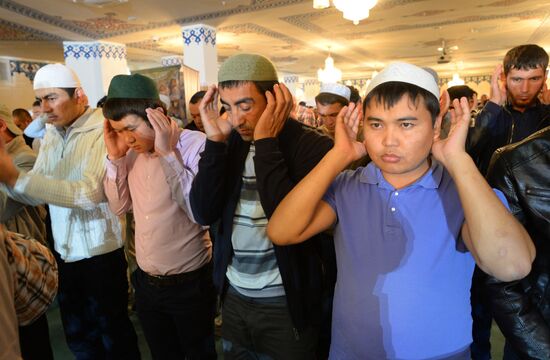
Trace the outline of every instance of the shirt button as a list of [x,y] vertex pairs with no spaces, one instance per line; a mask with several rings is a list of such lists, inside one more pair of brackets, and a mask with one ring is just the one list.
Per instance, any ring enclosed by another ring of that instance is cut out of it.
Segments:
[[397,192],[395,192],[395,196],[398,196],[400,194]]
[[393,206],[391,209],[392,212],[395,212],[396,210],[395,206],[394,208]]

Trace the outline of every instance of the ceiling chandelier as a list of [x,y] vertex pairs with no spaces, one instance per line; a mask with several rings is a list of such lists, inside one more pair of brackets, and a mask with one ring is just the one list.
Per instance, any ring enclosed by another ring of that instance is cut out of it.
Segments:
[[[377,4],[377,0],[333,0],[333,5],[339,10],[343,12],[343,17],[348,20],[352,21],[356,25],[358,25],[360,21],[365,19],[369,17],[371,9]],[[330,6],[330,0],[313,0],[313,7],[316,9],[322,9],[326,8]]]
[[335,83],[342,80],[342,72],[338,68],[334,67],[334,61],[329,52],[328,56],[325,60],[325,69],[318,69],[318,78],[319,82],[324,83]]
[[465,80],[461,79],[458,73],[454,73],[451,80],[448,83],[448,87],[456,86],[465,84]]

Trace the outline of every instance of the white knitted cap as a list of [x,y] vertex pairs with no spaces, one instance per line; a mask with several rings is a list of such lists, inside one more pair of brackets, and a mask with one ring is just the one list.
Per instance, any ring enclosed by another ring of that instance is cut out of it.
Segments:
[[79,78],[73,70],[62,64],[57,63],[55,64],[49,64],[44,66],[38,70],[34,78],[33,87],[34,90],[46,88],[76,88],[81,86]]
[[438,100],[440,96],[439,88],[433,75],[427,71],[421,68],[411,64],[399,62],[395,62],[390,64],[374,77],[367,88],[366,95],[368,95],[376,86],[389,82],[402,82],[415,85],[433,94]]
[[336,83],[322,83],[320,90],[320,93],[329,93],[337,95],[343,97],[349,101],[351,95],[351,91],[347,86]]

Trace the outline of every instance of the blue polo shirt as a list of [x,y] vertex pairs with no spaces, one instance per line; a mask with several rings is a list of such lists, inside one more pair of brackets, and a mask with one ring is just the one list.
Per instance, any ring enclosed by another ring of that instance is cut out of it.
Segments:
[[434,161],[429,171],[415,183],[397,191],[384,178],[379,169],[371,162],[367,167],[342,173],[335,180],[323,198],[334,210],[338,219],[334,236],[338,268],[338,275],[334,299],[330,359],[411,359],[446,358],[465,351],[471,342],[470,287],[475,261],[463,244],[460,235],[464,214],[455,184],[443,166]]

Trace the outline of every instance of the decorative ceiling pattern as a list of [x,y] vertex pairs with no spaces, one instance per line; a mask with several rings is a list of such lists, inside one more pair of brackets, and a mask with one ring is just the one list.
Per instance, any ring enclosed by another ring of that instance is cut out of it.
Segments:
[[[185,55],[181,27],[200,23],[215,27],[218,62],[238,52],[253,52],[265,54],[273,60],[279,69],[289,76],[315,77],[329,51],[346,78],[361,79],[393,60],[401,60],[432,67],[444,78],[459,70],[465,76],[476,76],[490,73],[495,63],[501,60],[507,48],[524,43],[537,43],[550,51],[550,3],[546,0],[463,0],[458,4],[435,0],[379,0],[368,19],[356,26],[342,18],[342,13],[333,7],[322,10],[313,10],[311,0],[133,0],[113,6],[97,7],[74,3],[69,0],[0,0],[0,48],[5,56],[27,54],[29,59],[49,61],[58,59],[62,41],[91,41],[98,40],[126,45],[128,65],[158,67],[162,58],[171,55]],[[444,40],[447,46],[459,46],[450,55],[446,62],[438,62],[438,50]],[[28,41],[49,43],[32,53],[34,46],[18,47]]]
[[87,32],[95,34],[99,37],[102,38],[125,31],[136,31],[137,29],[142,27],[142,25],[134,24],[116,18],[116,13],[110,12],[105,14],[105,16],[86,20],[84,21],[75,20],[69,21],[77,27]]
[[31,28],[27,26],[0,19],[0,41],[50,41],[61,40],[61,37],[57,36],[41,31]]

